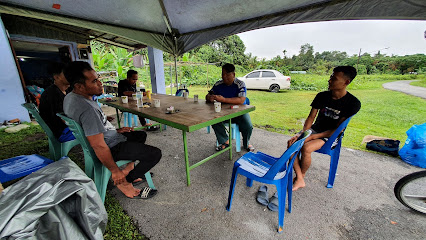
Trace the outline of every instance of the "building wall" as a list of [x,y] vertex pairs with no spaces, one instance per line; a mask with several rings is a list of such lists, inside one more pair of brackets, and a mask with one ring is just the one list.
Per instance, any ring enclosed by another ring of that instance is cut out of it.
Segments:
[[[0,15],[0,73],[0,124],[7,120],[18,118],[23,122],[29,122],[30,120],[29,113],[20,105],[26,102],[25,100],[23,87],[20,78],[18,70],[7,36],[6,30]],[[39,43],[59,45],[68,47],[70,51],[70,57],[72,61],[79,60],[78,50],[76,42],[72,42],[60,40],[41,38],[37,37],[14,34],[9,36],[13,40],[32,42]],[[81,60],[91,63],[91,54],[89,54],[89,59]]]

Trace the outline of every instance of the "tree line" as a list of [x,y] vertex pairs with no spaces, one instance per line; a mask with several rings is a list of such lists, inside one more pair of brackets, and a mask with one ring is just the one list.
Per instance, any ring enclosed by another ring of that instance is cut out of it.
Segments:
[[422,54],[409,55],[405,56],[387,56],[378,52],[373,55],[366,53],[359,56],[357,55],[349,56],[346,52],[334,51],[314,52],[314,47],[308,43],[304,44],[300,48],[299,54],[291,57],[286,56],[287,51],[283,49],[282,55],[278,55],[270,60],[263,59],[259,59],[251,54],[244,54],[245,48],[243,41],[236,35],[213,41],[189,52],[189,54],[205,62],[230,62],[242,66],[245,70],[264,69],[274,69],[287,74],[291,71],[304,71],[315,74],[328,74],[335,66],[344,65],[355,66],[358,70],[359,74],[395,74],[422,73],[426,73],[426,55]]
[[[228,37],[222,38],[211,42],[194,49],[178,57],[177,61],[201,63],[216,63],[217,67],[226,62],[235,64],[238,72],[243,73],[247,73],[256,69],[274,69],[279,71],[288,76],[291,71],[306,71],[307,73],[324,75],[329,74],[335,66],[344,65],[353,66],[357,68],[359,74],[407,74],[411,73],[420,74],[426,73],[426,54],[418,54],[402,56],[387,56],[378,52],[373,55],[365,53],[360,56],[356,55],[349,56],[346,52],[334,51],[315,52],[314,47],[308,43],[304,44],[300,48],[299,54],[287,57],[287,51],[283,50],[281,54],[269,60],[264,59],[260,59],[250,53],[245,53],[246,48],[243,41],[236,34]],[[96,71],[117,70],[121,79],[125,78],[125,73],[128,69],[133,68],[132,56],[136,54],[140,54],[144,56],[145,60],[148,60],[147,48],[133,52],[129,52],[124,49],[108,45],[100,42],[92,41],[92,52]],[[186,81],[194,81],[202,76],[207,76],[209,82],[216,81],[221,72],[216,69],[211,69],[210,77],[208,73],[209,69],[204,66],[193,66],[189,65],[179,67],[179,77]],[[174,56],[164,52],[163,56],[164,62],[174,62]],[[170,81],[171,77],[166,72],[166,81]]]

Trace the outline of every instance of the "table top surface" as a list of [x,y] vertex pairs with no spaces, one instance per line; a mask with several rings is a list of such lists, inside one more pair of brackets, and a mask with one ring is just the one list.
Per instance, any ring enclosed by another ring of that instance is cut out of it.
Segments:
[[[132,113],[185,131],[190,132],[200,129],[207,126],[233,118],[255,110],[255,107],[251,105],[238,105],[238,108],[231,108],[232,104],[221,104],[221,112],[215,112],[214,105],[213,103],[207,103],[204,99],[200,99],[195,103],[193,98],[187,98],[161,94],[153,94],[150,100],[146,97],[143,98],[144,103],[146,102],[150,103],[150,107],[146,108],[141,108],[137,107],[136,101],[129,97],[128,103],[122,103],[121,99],[117,97],[113,98],[113,101],[106,101],[106,99],[100,99],[99,102],[114,107],[123,111]],[[172,105],[178,112],[169,114],[167,110]],[[154,99],[160,99],[160,107],[158,108],[154,107]]]

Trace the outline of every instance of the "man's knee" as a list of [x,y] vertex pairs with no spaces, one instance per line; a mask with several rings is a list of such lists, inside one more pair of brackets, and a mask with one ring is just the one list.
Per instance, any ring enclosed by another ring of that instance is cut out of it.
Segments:
[[159,162],[162,156],[162,153],[160,149],[156,147],[152,147],[151,154],[153,163],[156,164]]
[[316,139],[305,143],[302,147],[301,152],[303,154],[312,154],[310,153],[314,152],[319,149],[324,145],[324,141],[320,139]]

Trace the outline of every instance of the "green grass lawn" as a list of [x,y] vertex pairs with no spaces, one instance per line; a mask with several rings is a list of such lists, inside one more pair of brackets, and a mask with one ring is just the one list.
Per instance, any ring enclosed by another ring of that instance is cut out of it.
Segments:
[[[381,85],[389,80],[377,80],[361,79],[357,82],[353,81],[348,90],[357,97],[358,97],[362,104],[360,112],[352,119],[346,132],[343,146],[355,149],[366,150],[365,145],[360,145],[365,135],[372,135],[386,137],[396,139],[402,142],[401,147],[406,139],[406,132],[412,125],[425,123],[426,117],[426,103],[424,99],[407,95],[402,93],[383,89]],[[278,93],[272,93],[267,91],[253,90],[248,90],[248,95],[252,105],[256,106],[256,110],[250,113],[254,126],[276,132],[291,135],[303,128],[304,121],[310,110],[310,105],[318,91],[310,91],[282,90]],[[197,93],[200,98],[204,98],[208,90],[206,87],[196,86],[189,87],[190,97]],[[323,76],[321,81],[327,81],[327,77]]]
[[418,81],[415,81],[410,83],[410,85],[422,87],[425,87],[426,89],[426,79]]

